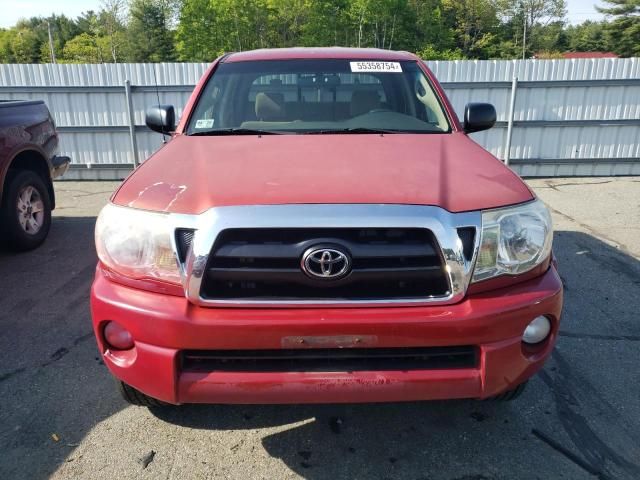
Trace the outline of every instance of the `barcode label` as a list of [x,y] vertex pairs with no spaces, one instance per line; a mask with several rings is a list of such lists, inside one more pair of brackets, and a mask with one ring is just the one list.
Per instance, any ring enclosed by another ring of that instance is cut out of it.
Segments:
[[358,61],[354,62],[350,62],[351,70],[353,72],[378,72],[401,73],[402,69],[399,62],[392,62],[370,61]]

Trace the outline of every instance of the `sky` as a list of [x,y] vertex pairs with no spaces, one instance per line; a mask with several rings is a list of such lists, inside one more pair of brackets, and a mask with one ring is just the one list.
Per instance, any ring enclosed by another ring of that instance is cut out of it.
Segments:
[[[573,24],[581,23],[587,20],[600,20],[604,19],[604,16],[595,10],[595,5],[604,6],[603,3],[593,0],[567,0],[568,21]],[[1,3],[4,0],[0,0]]]
[[[0,0],[0,28],[13,26],[20,18],[36,16],[48,16],[52,13],[61,14],[71,17],[76,17],[82,12],[90,9],[98,10],[100,6],[100,0]],[[598,20],[604,17],[595,11],[594,5],[600,3],[596,0],[567,0],[568,8],[568,21],[573,24],[580,23],[586,20]]]

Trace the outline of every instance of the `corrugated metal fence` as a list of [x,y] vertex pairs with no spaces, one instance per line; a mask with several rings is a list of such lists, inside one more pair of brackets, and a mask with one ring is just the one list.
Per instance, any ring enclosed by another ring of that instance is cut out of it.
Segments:
[[[614,59],[479,61],[456,61],[428,62],[447,92],[459,117],[468,101],[487,101],[496,105],[499,121],[494,129],[472,135],[474,139],[502,160],[509,151],[509,163],[519,174],[527,176],[615,175],[640,175],[640,59]],[[61,152],[72,157],[74,166],[66,178],[121,178],[130,171],[136,158],[142,161],[161,145],[161,137],[144,127],[144,112],[147,106],[160,102],[175,105],[179,117],[195,84],[208,64],[181,63],[174,64],[30,65],[0,65],[0,99],[42,99],[46,101],[56,120],[61,136]]]

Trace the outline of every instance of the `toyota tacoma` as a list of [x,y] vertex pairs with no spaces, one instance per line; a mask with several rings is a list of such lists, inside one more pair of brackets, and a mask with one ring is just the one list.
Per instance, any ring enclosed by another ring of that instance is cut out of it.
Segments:
[[99,215],[96,227],[98,264],[91,296],[93,324],[98,346],[125,399],[134,404],[380,402],[464,398],[514,399],[551,353],[558,334],[563,292],[552,251],[552,226],[549,211],[516,174],[469,138],[468,133],[492,128],[497,114],[490,104],[470,103],[459,121],[437,80],[422,60],[410,53],[368,49],[297,48],[233,53],[218,58],[199,81],[176,127],[174,107],[160,104],[147,110],[147,126],[172,138],[125,180]]

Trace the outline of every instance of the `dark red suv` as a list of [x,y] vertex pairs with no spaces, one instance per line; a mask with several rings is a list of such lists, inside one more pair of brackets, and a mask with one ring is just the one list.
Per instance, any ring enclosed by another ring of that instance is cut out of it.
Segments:
[[93,324],[99,347],[126,399],[135,404],[228,403],[375,402],[459,398],[513,398],[519,394],[528,378],[541,368],[556,341],[562,305],[562,287],[552,255],[552,227],[549,212],[517,175],[471,140],[466,134],[493,126],[496,112],[489,104],[469,103],[461,124],[432,73],[415,54],[379,50],[328,48],[268,50],[228,54],[215,61],[197,86],[176,128],[173,107],[159,105],[149,110],[146,124],[172,138],[122,184],[99,216],[95,233],[99,260],[92,292]]
[[0,245],[19,251],[31,250],[42,244],[48,235],[51,223],[51,213],[55,206],[55,198],[52,180],[62,175],[67,171],[70,161],[69,157],[56,155],[58,148],[58,136],[53,118],[44,102],[39,100],[24,101],[0,100]]

